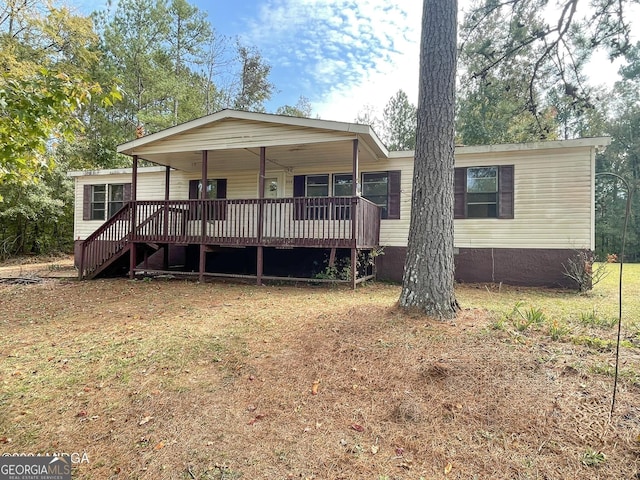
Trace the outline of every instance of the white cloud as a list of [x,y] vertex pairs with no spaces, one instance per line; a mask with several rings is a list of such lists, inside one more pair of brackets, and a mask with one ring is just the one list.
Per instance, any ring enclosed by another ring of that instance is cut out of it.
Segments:
[[290,65],[289,70],[295,72],[297,78],[290,78],[290,88],[311,85],[311,91],[299,92],[310,98],[316,113],[326,119],[352,121],[365,105],[372,105],[381,110],[398,89],[405,90],[413,102],[417,100],[419,36],[422,5],[419,0],[402,0],[392,4],[386,0],[267,0],[261,6],[258,17],[250,21],[245,36],[250,43],[258,46],[269,60],[278,58],[278,65],[273,65],[274,71],[281,66]]
[[[316,114],[325,119],[352,121],[364,107],[373,107],[380,115],[387,102],[399,89],[403,89],[413,103],[417,103],[419,62],[419,48],[422,7],[420,0],[278,0],[261,0],[262,4],[256,17],[248,21],[244,35],[249,43],[258,46],[272,65],[274,74],[285,75],[275,81],[289,98],[302,94],[310,99]],[[608,63],[605,55],[597,54],[591,63],[588,73],[593,79],[593,83],[610,83],[618,67]],[[469,6],[469,0],[459,0],[460,20]]]

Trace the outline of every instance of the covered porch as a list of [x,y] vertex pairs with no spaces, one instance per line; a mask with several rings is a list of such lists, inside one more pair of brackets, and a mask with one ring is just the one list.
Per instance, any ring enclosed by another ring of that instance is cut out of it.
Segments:
[[[330,266],[335,261],[336,251],[349,249],[351,266],[358,265],[358,251],[377,249],[379,242],[381,207],[361,196],[359,163],[363,154],[370,162],[382,155],[383,146],[368,126],[348,124],[242,112],[224,111],[121,145],[117,150],[132,157],[130,200],[114,215],[84,240],[81,247],[79,276],[90,279],[127,256],[130,279],[141,273],[181,273],[195,275],[202,281],[207,276],[237,276],[255,278],[257,283],[273,278],[299,280],[305,278],[264,275],[264,249],[327,249]],[[212,271],[207,266],[207,254],[220,247],[255,249],[255,273],[235,275]],[[164,200],[147,199],[140,196],[138,168],[141,159],[165,166]],[[340,185],[322,192],[317,185],[299,185],[297,173],[318,171],[328,163],[340,173]],[[171,247],[187,247],[198,250],[197,272],[185,267],[182,272],[171,267],[169,256]],[[349,281],[353,286],[371,277],[370,273],[358,276],[358,268],[351,268]],[[153,255],[157,258],[162,250],[161,268],[149,266],[148,258]],[[247,179],[253,169],[255,196],[248,196],[251,186]],[[189,178],[189,199],[185,198],[184,178]],[[173,180],[179,174],[181,181]]]

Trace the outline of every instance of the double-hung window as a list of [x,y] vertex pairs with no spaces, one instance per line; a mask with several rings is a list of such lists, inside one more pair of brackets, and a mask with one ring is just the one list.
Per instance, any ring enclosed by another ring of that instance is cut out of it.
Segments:
[[309,175],[305,177],[305,196],[314,198],[306,206],[304,214],[304,218],[313,220],[326,219],[328,216],[328,203],[323,199],[329,196],[329,174],[323,175]]
[[[333,174],[333,197],[350,197],[353,195],[352,186],[352,174]],[[351,201],[347,198],[340,198],[335,200],[334,209],[334,218],[337,220],[349,220],[351,217]]]
[[455,168],[454,190],[455,194],[455,218],[492,218],[507,219],[514,218],[514,165],[509,165],[497,166],[465,167]]
[[106,198],[106,185],[90,185],[90,220],[105,220]]
[[85,185],[83,193],[83,220],[98,220],[103,221],[110,218],[118,212],[131,197],[131,183],[123,184],[101,184]]
[[498,167],[477,167],[467,169],[467,218],[493,218],[497,217],[498,192]]

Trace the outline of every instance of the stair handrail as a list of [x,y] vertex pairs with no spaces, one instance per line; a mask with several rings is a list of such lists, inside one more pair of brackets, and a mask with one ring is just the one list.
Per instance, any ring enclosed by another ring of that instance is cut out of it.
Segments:
[[[133,202],[126,202],[114,215],[107,220],[83,241],[81,245],[81,255],[79,269],[79,278],[81,279],[85,278],[85,269],[88,274],[96,268],[100,266],[100,264],[88,266],[86,265],[87,261],[86,254],[87,247],[92,244],[97,240],[109,229],[113,227],[116,222],[124,220],[131,221],[131,210]],[[123,239],[128,239],[131,234],[132,228],[130,223],[128,231],[119,241]],[[116,248],[112,255],[118,252],[122,248]]]

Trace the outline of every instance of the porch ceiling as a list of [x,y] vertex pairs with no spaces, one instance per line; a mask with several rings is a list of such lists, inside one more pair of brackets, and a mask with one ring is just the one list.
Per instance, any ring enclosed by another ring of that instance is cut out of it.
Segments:
[[[343,141],[294,145],[274,146],[266,147],[267,168],[281,168],[294,170],[298,167],[340,162],[350,166],[353,158],[353,140],[341,140]],[[208,151],[208,162],[209,170],[242,170],[257,169],[259,165],[260,151],[259,147],[251,148],[238,148]],[[175,169],[190,172],[200,172],[202,163],[202,151],[189,151],[187,152],[159,153],[151,153],[142,155],[138,157],[160,165],[170,166]],[[359,148],[359,161],[374,161],[378,158],[360,141]]]

